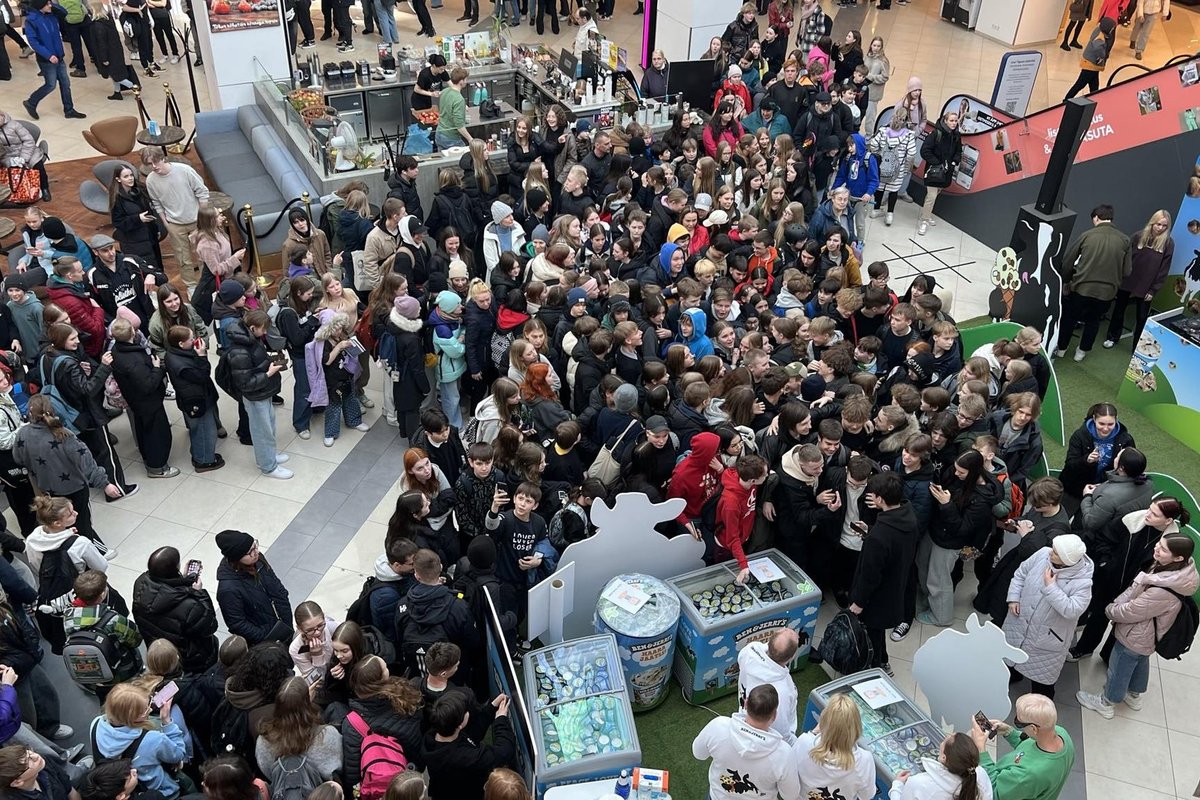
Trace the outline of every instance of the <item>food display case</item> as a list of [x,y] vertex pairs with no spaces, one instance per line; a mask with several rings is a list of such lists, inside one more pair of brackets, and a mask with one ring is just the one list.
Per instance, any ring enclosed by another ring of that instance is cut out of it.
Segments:
[[791,667],[793,671],[808,663],[822,593],[805,573],[778,550],[770,549],[753,555],[749,560],[751,573],[743,586],[734,582],[739,570],[735,560],[683,574],[668,581],[679,597],[682,613],[678,630],[673,672],[689,702],[701,703],[736,691],[739,671],[737,656],[741,648],[754,641],[766,641],[777,627],[791,627],[799,633],[800,646]]
[[536,785],[539,798],[549,787],[618,776],[623,768],[631,772],[641,761],[641,754],[615,636],[607,634],[573,640],[529,652],[523,659],[525,695],[530,706],[531,734],[537,745]]
[[872,753],[876,764],[877,787],[886,794],[896,774],[903,770],[923,772],[922,758],[938,759],[943,734],[939,726],[929,719],[916,703],[897,688],[894,682],[881,669],[871,669],[841,678],[818,687],[810,693],[801,728],[806,732],[816,727],[820,714],[832,696],[845,693],[859,706],[863,734],[859,744]]

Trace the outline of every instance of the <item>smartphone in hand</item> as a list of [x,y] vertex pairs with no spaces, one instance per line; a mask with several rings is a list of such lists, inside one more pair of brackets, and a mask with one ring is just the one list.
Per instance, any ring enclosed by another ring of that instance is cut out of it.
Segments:
[[198,576],[202,569],[202,562],[197,559],[192,559],[187,562],[186,569],[186,573],[187,577],[194,578]]
[[977,724],[987,735],[989,739],[995,738],[997,732],[985,714],[980,710],[975,713],[974,718]]
[[150,701],[155,709],[161,709],[163,705],[177,694],[179,687],[175,681],[170,681],[154,694]]

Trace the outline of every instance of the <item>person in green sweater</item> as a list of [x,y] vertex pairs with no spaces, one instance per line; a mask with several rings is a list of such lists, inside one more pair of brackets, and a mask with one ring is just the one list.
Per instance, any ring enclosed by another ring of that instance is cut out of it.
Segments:
[[973,722],[971,735],[980,752],[980,763],[992,783],[994,800],[1057,800],[1071,772],[1075,759],[1075,746],[1067,731],[1057,724],[1057,711],[1053,701],[1041,694],[1024,694],[1016,700],[1013,726],[999,720],[988,720],[991,727],[1015,749],[996,761],[987,751],[988,735],[977,722]]
[[439,99],[439,117],[436,132],[436,142],[440,150],[469,143],[471,137],[466,128],[466,104],[462,91],[470,73],[462,67],[455,67],[450,74],[449,87],[442,90]]

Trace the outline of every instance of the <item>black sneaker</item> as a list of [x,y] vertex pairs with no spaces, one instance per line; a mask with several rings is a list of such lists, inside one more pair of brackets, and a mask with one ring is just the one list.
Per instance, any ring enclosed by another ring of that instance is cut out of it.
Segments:
[[75,69],[70,71],[69,75],[73,78],[86,78],[87,74],[85,70],[81,69]]
[[225,461],[218,453],[213,462],[206,464],[201,464],[194,461],[192,462],[195,472],[202,473],[217,470],[225,466]]
[[22,101],[22,105],[33,120],[39,120],[40,118],[35,106],[28,100]]
[[884,662],[879,667],[884,673],[890,677],[894,677],[894,672],[889,662]]
[[67,119],[85,119],[87,115],[83,113],[73,109],[72,110],[65,112],[64,115]]
[[281,406],[285,404],[285,400],[279,395],[274,395],[271,400],[273,406]]
[[307,49],[315,48],[316,44],[315,40],[309,39],[302,41],[300,47]]

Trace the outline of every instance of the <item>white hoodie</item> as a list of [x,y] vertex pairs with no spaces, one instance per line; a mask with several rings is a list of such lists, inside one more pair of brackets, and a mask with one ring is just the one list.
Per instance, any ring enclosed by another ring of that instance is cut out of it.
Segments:
[[695,739],[692,748],[694,757],[699,760],[712,759],[709,769],[709,791],[711,800],[774,800],[777,795],[789,800],[798,797],[800,788],[795,772],[790,764],[787,744],[774,729],[761,730],[750,725],[740,710],[730,717],[719,717],[710,721]]
[[795,741],[796,735],[798,691],[787,665],[780,665],[768,656],[768,642],[752,642],[741,650],[738,657],[739,673],[738,690],[739,706],[744,708],[745,700],[751,690],[763,684],[771,684],[779,695],[779,705],[776,718],[771,727],[780,734],[789,745]]
[[799,736],[792,747],[791,756],[797,770],[802,792],[805,796],[836,797],[845,800],[871,800],[877,792],[875,782],[876,770],[873,756],[864,748],[856,746],[854,751],[855,763],[851,769],[845,770],[828,763],[816,763],[809,752],[819,744],[819,734],[810,731]]
[[35,575],[39,573],[43,555],[56,550],[72,535],[79,536],[67,551],[77,571],[82,572],[90,569],[106,572],[108,563],[91,541],[83,535],[78,535],[74,529],[69,529],[59,532],[48,532],[42,525],[31,532],[26,541],[26,556]]
[[[905,782],[894,781],[889,791],[889,800],[953,800],[960,788],[961,780],[958,776],[949,773],[941,763],[935,759],[925,758],[921,760],[925,772],[912,774]],[[978,800],[992,800],[993,789],[986,772],[981,765],[975,769],[978,795]]]

